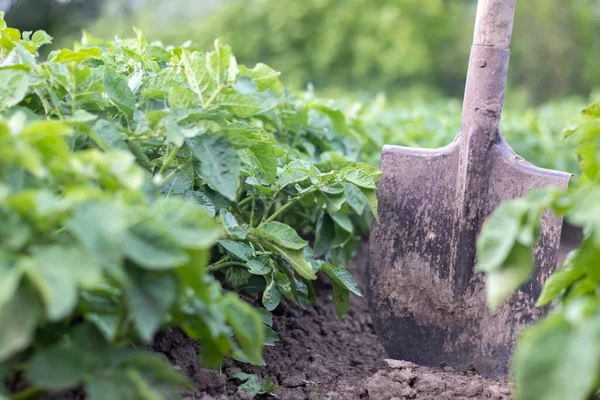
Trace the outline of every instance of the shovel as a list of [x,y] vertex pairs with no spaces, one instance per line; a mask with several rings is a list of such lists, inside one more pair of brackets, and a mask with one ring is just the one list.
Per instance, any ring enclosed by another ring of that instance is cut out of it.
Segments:
[[384,145],[381,164],[383,174],[378,183],[379,213],[381,223],[374,223],[370,239],[369,260],[367,269],[368,295],[374,327],[389,357],[427,366],[447,365],[460,369],[474,368],[485,376],[506,375],[515,342],[522,328],[536,320],[546,311],[534,307],[544,280],[556,267],[562,220],[547,214],[542,217],[541,239],[535,250],[536,271],[530,280],[495,312],[488,310],[485,293],[485,277],[474,269],[476,254],[476,239],[483,222],[501,202],[524,196],[532,189],[549,186],[567,188],[570,174],[537,168],[514,153],[499,132],[509,60],[509,51],[516,0],[479,0],[473,44],[470,57],[463,108],[461,132],[450,145],[437,149],[417,149]]

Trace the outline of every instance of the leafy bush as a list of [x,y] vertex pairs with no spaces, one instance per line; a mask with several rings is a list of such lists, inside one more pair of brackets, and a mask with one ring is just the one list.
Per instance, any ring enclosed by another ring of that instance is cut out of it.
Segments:
[[600,224],[598,224],[600,189],[600,101],[584,108],[579,125],[565,131],[565,136],[575,143],[580,160],[582,176],[578,185],[567,190],[545,189],[532,192],[525,198],[503,203],[484,226],[478,244],[479,256],[478,269],[487,272],[490,304],[494,307],[526,281],[534,268],[532,246],[539,238],[539,222],[541,214],[547,210],[565,218],[569,223],[583,228],[584,239],[580,246],[568,255],[566,263],[549,277],[537,302],[539,307],[554,303],[553,311],[543,320],[526,331],[518,346],[513,363],[518,395],[521,400],[588,399],[600,388],[600,301],[599,296]]
[[[341,320],[348,311],[350,293],[361,294],[345,267],[376,209],[375,183],[380,171],[360,161],[365,134],[359,123],[335,108],[311,98],[296,98],[281,88],[276,71],[261,63],[251,69],[237,64],[230,48],[216,41],[214,50],[205,54],[192,44],[176,47],[147,42],[138,30],[135,39],[104,41],[85,35],[75,49],[54,50],[45,62],[37,61],[37,49],[52,40],[44,31],[19,33],[0,18],[0,232],[0,371],[3,377],[19,371],[30,386],[17,396],[28,397],[41,391],[71,388],[83,383],[90,399],[175,398],[178,391],[191,385],[157,355],[141,350],[161,327],[177,327],[200,342],[200,360],[208,367],[219,367],[224,356],[262,365],[261,349],[277,340],[270,313],[284,297],[304,306],[315,298],[312,282],[320,271],[333,283],[336,310]],[[263,307],[252,307],[231,291],[223,291],[220,282],[228,289],[258,295]]]

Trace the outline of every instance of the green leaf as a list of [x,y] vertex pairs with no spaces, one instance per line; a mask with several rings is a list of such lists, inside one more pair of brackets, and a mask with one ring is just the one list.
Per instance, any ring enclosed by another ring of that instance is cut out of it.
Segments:
[[351,183],[360,188],[369,189],[376,189],[375,180],[370,175],[363,171],[359,169],[353,168],[345,168],[342,174],[342,178],[347,182]]
[[127,257],[144,268],[151,270],[162,270],[175,268],[186,264],[189,260],[189,256],[187,252],[179,247],[177,240],[172,235],[166,227],[158,221],[146,219],[129,228],[124,244]]
[[248,69],[248,68],[242,65],[239,66],[239,74],[242,76],[249,76],[255,82],[257,86],[259,91],[263,91],[268,89],[278,82],[280,74],[281,73],[276,71],[264,64],[258,63],[252,69]]
[[332,215],[333,222],[334,221],[340,227],[351,234],[354,230],[353,225],[348,215],[342,212],[338,212]]
[[317,220],[315,237],[314,246],[314,252],[315,256],[319,257],[326,253],[332,246],[334,241],[335,235],[334,224],[330,216],[326,213],[322,212],[319,216]]
[[89,255],[75,247],[68,247],[57,245],[51,245],[40,249],[35,252],[34,258],[38,269],[35,274],[39,276],[40,292],[46,304],[46,312],[50,321],[58,321],[69,315],[77,304],[77,292],[80,286],[92,287],[103,282],[100,268],[96,266],[93,260],[89,260]]
[[67,49],[62,49],[51,53],[48,58],[48,61],[62,63],[77,62],[79,63],[89,58],[98,57],[102,54],[100,48],[96,47],[91,47],[89,48],[82,48],[76,51],[74,51]]
[[521,227],[527,212],[527,203],[522,199],[518,199],[501,204],[485,222],[477,242],[477,261],[476,270],[481,271],[490,272],[502,268],[507,258],[515,245]]
[[277,185],[281,188],[291,184],[303,182],[307,179],[312,175],[310,171],[304,169],[294,168],[285,169],[277,181]]
[[207,53],[206,58],[207,71],[212,77],[212,78],[216,83],[221,85],[226,84],[232,79],[229,78],[237,73],[237,64],[234,57],[233,58],[231,47],[222,45],[218,39],[215,43],[215,51]]
[[27,73],[21,70],[6,69],[4,70],[0,70],[0,86],[2,89],[0,92],[0,111],[18,104],[22,101],[27,93],[29,85],[29,79]]
[[128,272],[129,280],[126,293],[127,302],[131,310],[131,316],[137,331],[144,342],[150,342],[167,313],[177,298],[177,282],[171,272],[162,272],[146,271],[135,268],[131,268]]
[[100,331],[107,341],[114,341],[118,332],[119,324],[119,317],[115,315],[106,315],[90,313],[87,313],[85,317],[87,321],[93,324]]
[[53,390],[69,389],[78,385],[83,379],[86,373],[86,366],[82,357],[81,358],[77,351],[70,343],[65,341],[49,348],[41,351],[34,356],[30,362],[27,372],[27,377],[28,381],[37,386]]
[[175,170],[171,169],[167,170],[165,174],[171,176],[169,180],[163,185],[162,190],[165,195],[169,196],[171,195],[182,194],[188,191],[193,187],[194,176],[192,171],[180,170]]
[[262,256],[257,259],[248,260],[247,264],[250,272],[255,275],[264,275],[268,274],[272,271],[273,267],[272,267],[270,259],[266,256]]
[[184,193],[184,198],[194,203],[202,209],[205,210],[213,218],[216,214],[216,207],[208,197],[204,193],[197,191],[193,191],[189,190]]
[[197,52],[190,53],[183,51],[181,58],[181,62],[183,66],[184,75],[191,89],[202,99],[207,93],[209,89],[214,90],[216,83],[212,77],[208,72],[205,58],[201,53]]
[[368,204],[366,199],[361,190],[354,185],[344,182],[345,191],[346,195],[346,203],[354,210],[357,215],[362,215],[364,211]]
[[99,203],[94,202],[85,204],[77,209],[73,217],[66,225],[68,229],[83,246],[94,256],[98,263],[108,271],[117,276],[121,273],[120,268],[122,264],[123,252],[123,243],[125,239],[126,227],[126,221],[122,209],[110,203]]
[[340,321],[344,322],[344,316],[349,313],[350,309],[349,296],[349,292],[346,288],[335,283],[333,283],[333,294],[334,306],[336,313]]
[[276,183],[277,176],[278,158],[282,156],[286,152],[275,146],[266,144],[264,145],[260,145],[252,146],[249,150],[254,155],[254,159],[267,180],[272,184]]
[[226,302],[225,307],[227,323],[232,327],[236,339],[244,353],[252,363],[259,365],[263,364],[262,355],[262,345],[264,337],[264,330],[262,321],[260,315],[256,312],[252,306],[242,301],[232,294],[228,294],[225,298]]
[[67,117],[65,122],[66,122],[73,125],[83,125],[88,122],[94,121],[98,118],[97,116],[88,112],[84,110],[76,110],[74,114]]
[[363,162],[359,162],[354,167],[358,169],[365,172],[370,175],[373,179],[378,179],[383,173],[381,170],[373,166],[374,165],[367,164]]
[[162,356],[158,354],[146,351],[139,351],[135,352],[131,352],[129,356],[124,358],[126,367],[135,369],[139,374],[153,390],[159,393],[167,399],[172,399],[179,398],[179,392],[183,389],[193,390],[195,387],[194,383],[190,381],[186,378]]
[[239,76],[232,88],[237,92],[244,95],[253,94],[258,92],[258,88],[255,82],[250,78],[246,76]]
[[42,312],[40,304],[33,290],[27,286],[22,285],[17,291],[13,297],[0,308],[0,336],[0,362],[5,361],[14,355],[28,347],[31,343],[37,325]]
[[133,114],[136,107],[136,99],[134,94],[129,87],[127,81],[120,75],[112,69],[107,68],[104,72],[104,85],[106,90],[106,94],[119,110],[124,113],[129,120],[133,119]]
[[86,392],[90,400],[129,400],[139,398],[136,388],[130,378],[121,371],[117,369],[110,369],[96,374],[92,375],[86,385]]
[[591,104],[584,108],[581,112],[582,115],[586,117],[595,118],[600,118],[600,101]]
[[169,230],[177,243],[186,248],[205,248],[215,244],[218,238],[224,233],[222,228],[203,208],[199,207],[192,203],[183,201],[176,199],[162,199],[154,204],[154,210]]
[[358,296],[362,296],[359,288],[353,276],[345,269],[341,267],[334,265],[330,263],[323,263],[321,266],[321,270],[330,278],[332,282],[348,290]]
[[514,358],[515,380],[517,392],[520,399],[529,400],[561,400],[565,399],[582,400],[590,398],[597,381],[597,372],[600,366],[600,320],[597,316],[576,327],[571,326],[558,315],[554,315],[528,330],[520,342]]
[[199,173],[201,178],[203,179],[216,190],[231,201],[235,200],[236,193],[240,177],[240,169],[241,165],[239,157],[234,147],[223,137],[212,135],[207,135],[192,139],[190,146],[196,159],[200,161]]
[[305,260],[304,256],[304,252],[301,250],[293,250],[286,248],[280,246],[276,244],[271,242],[272,243],[266,243],[265,247],[269,248],[270,250],[278,253],[290,264],[299,275],[306,279],[311,280],[315,280],[316,276],[314,272],[310,263]]
[[248,234],[248,225],[239,225],[233,214],[232,214],[224,209],[220,209],[220,216],[223,224],[228,235],[241,240],[245,240]]
[[15,265],[15,260],[6,252],[0,250],[0,309],[12,298],[18,287],[24,270]]
[[123,135],[119,131],[115,124],[103,119],[101,119],[95,123],[94,127],[94,131],[97,137],[93,139],[101,141],[100,146],[106,149],[130,150],[126,143]]
[[273,311],[280,304],[281,298],[281,294],[277,286],[276,275],[276,271],[274,271],[269,275],[265,275],[265,278],[267,285],[263,293],[262,299],[262,303],[265,308],[269,311]]
[[175,108],[191,108],[197,105],[198,102],[195,96],[193,91],[182,85],[175,84],[169,89],[168,96],[168,102],[170,107]]
[[235,372],[231,374],[232,378],[238,379],[243,382],[238,388],[236,393],[243,392],[247,392],[252,396],[256,396],[262,394],[266,394],[270,393],[279,387],[271,384],[269,376],[266,376],[263,382],[259,382],[259,378],[254,374],[248,374],[240,372]]
[[232,256],[243,261],[249,261],[254,255],[254,250],[247,244],[243,242],[230,240],[221,240],[217,242]]
[[337,194],[332,194],[320,193],[326,205],[327,209],[330,214],[335,214],[340,211],[342,207],[346,201],[346,197],[345,193]]
[[532,249],[517,243],[511,250],[501,269],[495,269],[487,273],[486,289],[488,301],[490,306],[493,310],[497,309],[505,298],[529,279],[534,265],[534,259]]
[[264,239],[275,243],[283,247],[294,250],[300,250],[307,246],[308,242],[302,239],[293,228],[288,225],[275,221],[262,224],[259,228],[252,231],[252,233]]
[[237,117],[246,118],[252,117],[263,109],[262,105],[253,97],[249,95],[245,95],[234,92],[229,94],[221,93],[216,99],[213,104],[225,108]]
[[235,266],[233,267],[229,267],[226,269],[225,276],[226,282],[233,288],[238,291],[247,284],[252,275],[247,269]]
[[41,46],[47,44],[51,44],[52,42],[52,37],[42,30],[37,30],[39,31],[34,32],[31,38],[31,39],[37,46]]
[[577,257],[576,253],[570,253],[564,266],[553,273],[545,282],[541,294],[536,303],[536,307],[543,307],[547,305],[574,283],[584,277],[586,273],[586,268],[585,264],[581,264],[573,261],[578,258]]
[[265,338],[263,344],[265,346],[274,346],[280,339],[276,332],[270,327],[268,326],[264,326],[265,332]]

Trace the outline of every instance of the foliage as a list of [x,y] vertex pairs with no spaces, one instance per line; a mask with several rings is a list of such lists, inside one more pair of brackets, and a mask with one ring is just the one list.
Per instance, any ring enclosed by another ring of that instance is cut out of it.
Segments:
[[[8,374],[19,368],[34,390],[55,390],[84,384],[90,399],[175,398],[177,391],[190,385],[162,359],[139,349],[161,328],[176,327],[200,342],[200,360],[208,367],[218,367],[224,356],[262,365],[261,349],[277,340],[270,313],[284,297],[305,307],[316,295],[311,283],[320,271],[333,282],[340,319],[348,311],[349,293],[361,294],[345,267],[378,206],[374,187],[380,171],[360,161],[364,134],[359,123],[330,105],[311,98],[296,98],[281,88],[277,72],[261,63],[252,68],[238,65],[229,47],[215,41],[214,50],[205,54],[192,44],[175,47],[147,42],[138,30],[135,39],[104,41],[85,35],[76,48],[54,50],[44,63],[37,60],[37,49],[52,39],[43,32],[28,33],[9,28],[0,17],[0,205],[1,222],[0,279],[0,370]],[[228,289],[259,296],[264,307],[254,308],[230,291],[223,291],[220,282]]]
[[570,223],[583,228],[584,239],[580,246],[568,255],[565,265],[553,273],[546,281],[537,305],[541,307],[554,302],[554,308],[550,315],[526,331],[517,349],[513,364],[519,398],[524,400],[537,399],[587,399],[600,388],[600,303],[599,294],[600,226],[598,218],[600,214],[598,199],[600,195],[600,102],[596,102],[582,110],[580,124],[565,131],[565,136],[576,144],[582,175],[579,185],[566,190],[546,189],[532,192],[525,198],[503,203],[485,224],[478,243],[479,256],[477,269],[486,272],[489,303],[495,307],[530,277],[533,267],[532,247],[539,239],[540,215],[547,210],[565,218]]
[[[374,100],[362,101],[367,105],[361,105],[361,102],[352,102],[343,106],[345,113],[360,121],[368,134],[364,139],[364,160],[373,165],[379,165],[380,150],[384,144],[392,144],[410,147],[438,148],[449,144],[461,130],[461,103],[457,100],[445,98],[429,99],[411,98],[389,102],[384,96],[379,96]],[[503,136],[516,153],[539,167],[571,172],[575,175],[574,180],[578,180],[579,172],[574,142],[562,140],[563,127],[572,125],[577,120],[572,117],[588,100],[575,98],[546,103],[538,107],[529,107],[507,106],[503,113],[500,129]]]
[[[190,15],[186,18],[178,14],[169,20],[154,3],[142,10],[130,20],[123,20],[118,13],[99,19],[92,29],[111,35],[118,20],[126,30],[133,23],[137,26],[162,27],[153,34],[168,43],[192,39],[208,44],[215,36],[222,36],[234,49],[240,61],[249,63],[261,61],[286,72],[286,82],[297,89],[312,81],[320,90],[342,87],[345,91],[368,90],[383,90],[394,96],[404,93],[408,86],[419,85],[456,97],[462,96],[468,56],[472,39],[476,2],[472,0],[236,0],[223,2],[223,6],[213,11]],[[600,55],[598,51],[600,22],[596,0],[530,0],[517,2],[517,12],[514,30],[509,85],[518,89],[533,102],[538,103],[572,94],[588,95],[591,88],[600,84],[596,70]]]
[[278,388],[278,386],[271,384],[269,376],[266,376],[262,382],[259,382],[259,378],[253,374],[248,374],[240,372],[235,372],[230,375],[234,378],[244,382],[238,387],[238,392],[246,392],[252,395],[252,396],[269,394]]

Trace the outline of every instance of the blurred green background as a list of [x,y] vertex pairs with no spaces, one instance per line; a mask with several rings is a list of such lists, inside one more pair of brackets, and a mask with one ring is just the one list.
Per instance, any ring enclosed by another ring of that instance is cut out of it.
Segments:
[[[69,47],[80,38],[82,29],[102,38],[133,36],[132,25],[140,28],[148,39],[170,44],[180,44],[190,40],[209,50],[218,36],[232,46],[238,62],[248,65],[263,62],[282,72],[281,81],[293,90],[335,99],[337,105],[346,110],[347,118],[356,113],[369,135],[365,150],[372,164],[378,165],[381,146],[385,144],[426,147],[438,147],[449,143],[459,131],[461,104],[476,10],[476,0],[0,0],[0,11],[5,11],[8,24],[22,30],[45,29],[55,38],[52,48]],[[518,0],[506,103],[501,129],[509,144],[522,156],[539,166],[573,172],[577,178],[579,170],[573,144],[562,140],[563,129],[575,123],[580,109],[590,101],[600,99],[600,0]]]
[[[215,38],[221,37],[231,45],[240,63],[264,62],[281,71],[284,83],[293,88],[304,88],[311,82],[319,92],[328,94],[383,92],[392,98],[417,93],[422,97],[451,96],[461,98],[476,9],[476,0],[0,0],[0,10],[7,11],[6,20],[14,27],[25,30],[44,29],[56,38],[54,46],[69,46],[84,28],[94,35],[105,37],[132,35],[131,26],[136,25],[151,39],[173,44],[191,40],[209,48]],[[600,81],[600,0],[518,0],[510,74],[509,100],[521,104],[537,104],[566,96],[588,97]]]

